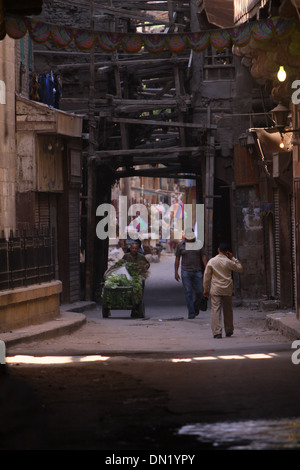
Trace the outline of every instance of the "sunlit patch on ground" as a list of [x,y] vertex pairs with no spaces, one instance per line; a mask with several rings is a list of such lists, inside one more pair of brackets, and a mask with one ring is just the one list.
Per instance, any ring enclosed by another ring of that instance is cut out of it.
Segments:
[[11,365],[16,364],[42,364],[44,365],[49,364],[53,365],[58,364],[69,364],[74,363],[107,361],[110,358],[107,356],[96,355],[78,356],[38,356],[16,355],[18,356],[6,357],[6,363]]
[[[6,363],[11,365],[18,364],[25,364],[29,365],[40,364],[46,365],[83,363],[84,362],[104,362],[110,360],[110,356],[95,355],[75,356],[51,356],[40,356],[20,355],[17,355],[6,358]],[[226,354],[228,355],[205,356],[207,355],[199,356],[195,356],[180,358],[173,357],[173,358],[167,360],[173,363],[196,363],[201,361],[228,360],[259,359],[271,359],[276,357],[276,353],[269,353],[267,354],[258,353],[254,354],[234,355]]]

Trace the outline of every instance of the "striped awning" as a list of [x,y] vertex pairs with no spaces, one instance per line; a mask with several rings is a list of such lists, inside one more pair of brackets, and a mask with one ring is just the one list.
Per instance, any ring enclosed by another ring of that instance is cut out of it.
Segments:
[[29,15],[38,15],[42,12],[43,0],[0,0],[0,40],[4,39],[6,34],[5,15],[9,14],[16,15],[24,16]]
[[300,35],[300,23],[294,20],[284,19],[280,17],[276,17],[243,24],[229,28],[223,28],[200,32],[164,34],[158,33],[124,33],[101,31],[91,31],[87,29],[78,29],[72,27],[48,24],[32,18],[16,16],[6,16],[5,21],[6,32],[11,38],[20,39],[28,32],[32,40],[38,43],[44,43],[51,40],[56,46],[65,47],[73,42],[80,51],[88,51],[96,45],[109,54],[120,48],[129,53],[136,53],[142,50],[146,50],[151,53],[160,53],[166,49],[174,53],[180,53],[187,49],[191,49],[197,52],[203,52],[210,44],[217,49],[223,49],[234,45],[238,47],[246,46],[252,39],[257,42],[263,43],[275,38],[280,40],[294,34]]

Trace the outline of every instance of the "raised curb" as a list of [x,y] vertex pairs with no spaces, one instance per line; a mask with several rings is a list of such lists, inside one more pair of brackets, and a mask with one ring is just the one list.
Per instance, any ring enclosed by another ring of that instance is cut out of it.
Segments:
[[47,339],[71,333],[86,323],[86,316],[82,313],[84,310],[93,308],[95,304],[88,302],[78,302],[74,304],[64,305],[61,306],[59,317],[54,320],[43,323],[42,324],[32,325],[4,333],[0,333],[0,340],[4,341],[5,345],[7,347],[21,343],[44,339]]
[[86,321],[85,315],[79,313],[69,312],[64,312],[57,319],[37,325],[32,325],[28,327],[6,333],[0,333],[0,339],[5,343],[7,347],[20,343],[28,342],[37,340],[53,338],[54,337],[71,333],[82,326]]
[[269,329],[276,330],[280,332],[289,339],[294,340],[300,339],[300,320],[297,319],[294,312],[285,312],[279,311],[277,312],[266,315],[266,319]]

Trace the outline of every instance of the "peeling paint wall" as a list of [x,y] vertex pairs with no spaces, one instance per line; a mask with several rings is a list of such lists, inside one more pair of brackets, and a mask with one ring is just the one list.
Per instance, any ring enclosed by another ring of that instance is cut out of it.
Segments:
[[262,224],[260,214],[260,208],[258,207],[247,207],[242,209],[242,211],[244,222],[244,228],[246,232],[249,231],[262,230]]

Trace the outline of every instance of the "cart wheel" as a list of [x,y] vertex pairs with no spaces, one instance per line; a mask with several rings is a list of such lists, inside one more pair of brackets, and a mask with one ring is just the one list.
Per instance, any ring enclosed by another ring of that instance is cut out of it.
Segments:
[[138,318],[139,316],[137,309],[133,308],[131,311],[131,318]]
[[132,309],[131,313],[131,317],[134,318],[144,318],[145,316],[145,309],[144,302],[142,301],[140,301],[139,304],[138,304]]
[[108,318],[110,315],[110,309],[108,307],[102,306],[102,312],[103,318]]

